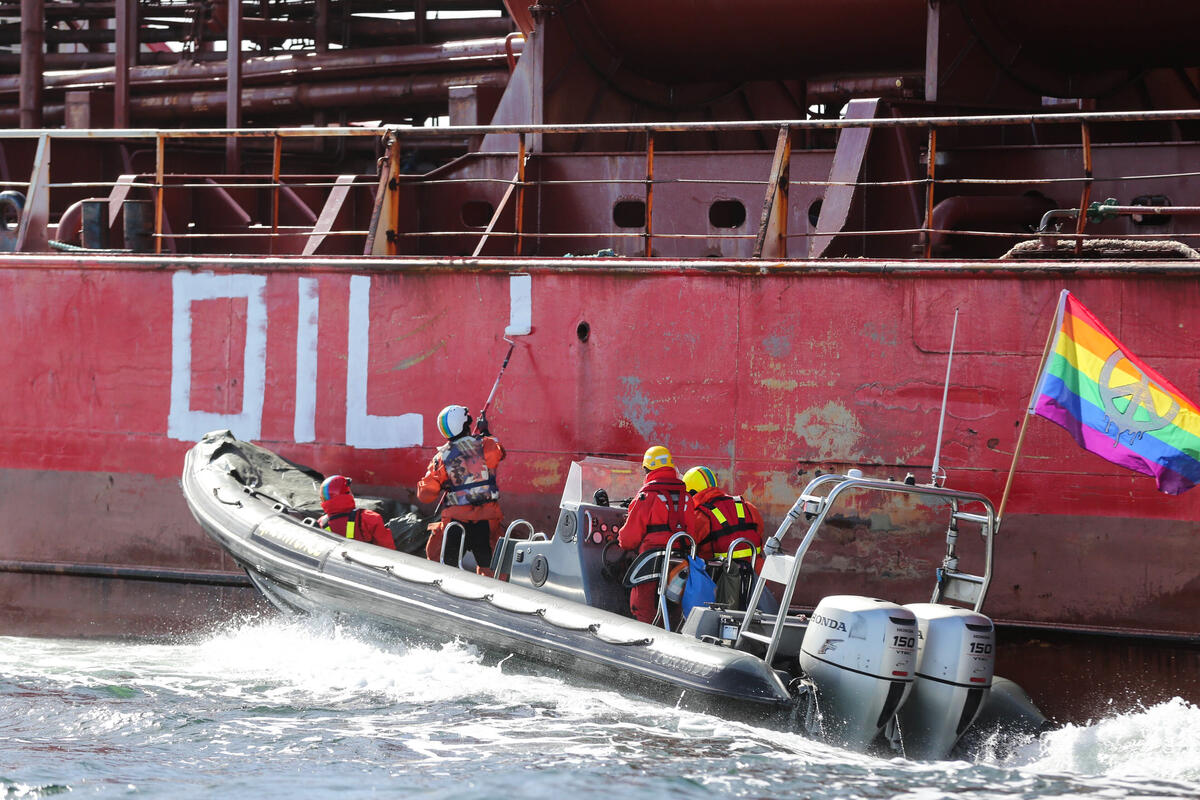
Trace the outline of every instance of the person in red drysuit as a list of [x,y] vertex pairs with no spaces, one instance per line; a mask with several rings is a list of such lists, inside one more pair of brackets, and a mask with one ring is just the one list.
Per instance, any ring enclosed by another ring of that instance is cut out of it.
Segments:
[[[638,494],[630,503],[627,520],[618,532],[618,544],[623,549],[641,553],[664,548],[671,536],[678,532],[687,532],[693,511],[685,485],[679,478],[668,450],[661,446],[652,446],[646,451],[643,461],[643,468],[646,474],[645,481]],[[630,609],[635,619],[652,624],[655,619],[659,582],[655,580],[640,583],[632,587],[630,597]]]
[[[436,562],[441,556],[443,532],[452,520],[461,523],[466,531],[465,549],[473,553],[479,574],[491,576],[492,551],[501,534],[502,519],[496,475],[498,464],[505,458],[505,450],[496,438],[491,436],[484,418],[480,417],[477,436],[470,433],[471,415],[465,406],[453,405],[442,409],[437,418],[438,429],[448,441],[437,450],[417,488],[418,501],[432,503],[444,492],[445,498],[440,521],[430,526],[431,534],[426,546],[426,556]],[[444,564],[458,566],[459,536],[455,528],[446,543]]]
[[692,499],[694,511],[689,531],[697,545],[697,556],[707,561],[727,559],[729,545],[739,538],[748,539],[750,546],[741,544],[733,554],[733,558],[749,560],[754,555],[755,572],[760,572],[762,564],[763,522],[761,514],[753,504],[739,496],[730,496],[720,489],[712,471],[707,466],[699,466],[686,471],[683,481]]
[[319,527],[350,539],[354,539],[390,549],[395,549],[393,538],[382,517],[377,512],[357,508],[355,499],[350,488],[352,479],[341,475],[334,475],[325,479],[321,487],[321,507],[325,513],[318,521]]

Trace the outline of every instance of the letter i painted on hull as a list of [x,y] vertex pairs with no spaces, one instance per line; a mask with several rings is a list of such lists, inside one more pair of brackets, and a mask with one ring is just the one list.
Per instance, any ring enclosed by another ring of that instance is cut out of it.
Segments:
[[510,322],[505,331],[505,336],[527,335],[532,332],[532,308],[531,275],[523,273],[518,273],[510,276]]
[[296,355],[294,439],[296,443],[315,442],[315,424],[317,391],[318,335],[319,299],[317,278],[298,278],[298,301]]
[[350,284],[350,306],[347,354],[346,444],[365,449],[378,449],[420,446],[423,442],[423,419],[421,413],[408,413],[395,416],[378,416],[367,413],[367,394],[369,371],[369,339],[371,278],[367,276],[352,276]]
[[[168,417],[168,437],[194,442],[210,431],[228,428],[239,438],[247,441],[259,439],[261,433],[266,371],[266,338],[267,312],[264,294],[266,277],[256,275],[218,275],[211,272],[197,273],[177,272],[173,275],[172,351],[170,409]],[[200,300],[246,299],[246,324],[242,384],[242,407],[239,413],[219,413],[191,409],[192,373],[192,304]]]

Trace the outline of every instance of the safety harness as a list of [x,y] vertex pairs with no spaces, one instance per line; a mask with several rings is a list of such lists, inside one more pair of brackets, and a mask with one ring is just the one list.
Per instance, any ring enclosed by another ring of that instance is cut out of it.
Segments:
[[[697,547],[728,537],[732,543],[741,533],[749,531],[758,531],[758,526],[748,517],[745,507],[745,501],[739,496],[722,496],[698,505],[697,511],[704,511],[716,525],[710,527],[710,532],[702,541],[697,543]],[[734,559],[747,558],[762,552],[760,548],[756,547],[747,548],[743,547],[731,553]],[[736,520],[731,519],[717,504],[728,505],[732,504]],[[712,554],[717,559],[725,559],[731,555],[726,552]]]
[[655,496],[663,503],[667,510],[667,523],[646,524],[645,530],[646,534],[658,532],[674,533],[688,530],[686,508],[689,498],[685,489],[677,489],[673,483],[666,483],[652,482],[643,487],[643,494],[648,497]]
[[322,527],[329,532],[334,532],[329,523],[336,519],[347,518],[344,536],[348,539],[354,539],[356,525],[361,519],[362,510],[357,508],[351,510],[323,516],[321,522]]

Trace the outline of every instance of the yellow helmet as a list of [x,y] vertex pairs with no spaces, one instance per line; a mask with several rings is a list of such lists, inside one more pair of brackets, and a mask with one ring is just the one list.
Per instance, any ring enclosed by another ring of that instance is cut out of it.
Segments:
[[709,488],[717,487],[717,482],[713,473],[707,466],[699,466],[689,469],[682,478],[688,491],[693,494]]
[[664,467],[674,467],[670,452],[663,446],[656,445],[649,448],[645,453],[642,464],[648,470],[652,470]]

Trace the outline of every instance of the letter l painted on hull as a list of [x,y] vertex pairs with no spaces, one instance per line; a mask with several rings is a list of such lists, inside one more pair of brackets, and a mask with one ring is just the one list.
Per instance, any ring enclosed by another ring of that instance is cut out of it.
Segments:
[[423,418],[421,413],[408,413],[395,416],[375,416],[367,413],[367,399],[369,355],[370,293],[371,277],[357,275],[350,278],[350,308],[347,353],[346,444],[363,449],[380,449],[419,446],[423,444]]

